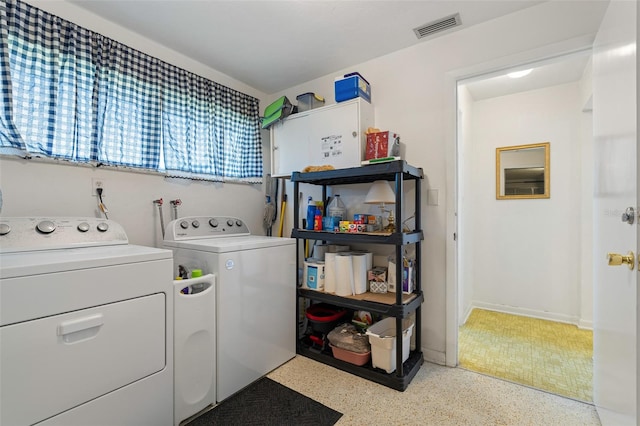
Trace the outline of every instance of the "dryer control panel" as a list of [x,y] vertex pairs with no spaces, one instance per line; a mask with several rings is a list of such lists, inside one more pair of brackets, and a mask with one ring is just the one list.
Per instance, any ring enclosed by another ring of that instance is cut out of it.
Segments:
[[128,244],[128,238],[122,226],[115,222],[106,219],[87,217],[9,217],[0,219],[0,252],[5,253],[83,247]]
[[195,216],[190,217],[185,217],[174,220],[168,224],[165,230],[165,241],[175,241],[206,238],[224,237],[250,235],[250,232],[247,225],[240,219],[233,217]]

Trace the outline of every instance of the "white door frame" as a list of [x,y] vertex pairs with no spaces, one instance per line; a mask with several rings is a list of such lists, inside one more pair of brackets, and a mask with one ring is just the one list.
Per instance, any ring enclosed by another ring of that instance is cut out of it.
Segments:
[[592,37],[585,36],[550,45],[529,51],[523,52],[493,61],[449,72],[445,77],[446,93],[444,103],[446,115],[448,121],[445,129],[446,153],[446,218],[445,264],[446,316],[445,343],[445,365],[453,367],[458,366],[458,295],[459,287],[457,271],[458,249],[457,240],[461,237],[457,235],[458,227],[458,124],[457,87],[459,81],[489,75],[506,69],[538,62],[579,52],[592,47]]

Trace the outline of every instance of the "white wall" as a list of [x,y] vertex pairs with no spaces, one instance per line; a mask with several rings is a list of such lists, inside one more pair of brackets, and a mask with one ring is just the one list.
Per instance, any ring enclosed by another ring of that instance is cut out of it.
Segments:
[[[348,68],[270,96],[272,100],[284,94],[293,100],[300,93],[314,92],[324,96],[329,104],[332,100],[334,77],[349,72],[358,71],[371,83],[376,127],[398,132],[406,148],[406,157],[413,165],[424,168],[425,176],[422,199],[426,203],[427,190],[436,188],[439,192],[438,206],[424,205],[422,221],[425,237],[422,254],[422,280],[425,297],[422,319],[422,344],[426,359],[436,362],[451,364],[450,355],[455,357],[456,349],[451,340],[453,324],[457,324],[457,289],[448,280],[447,272],[452,276],[452,268],[448,267],[445,251],[450,256],[449,244],[452,240],[455,222],[453,196],[455,185],[455,136],[456,130],[455,83],[456,79],[591,46],[594,36],[590,29],[597,27],[604,5],[593,2],[549,2],[479,25],[430,40],[417,42],[415,46]],[[552,27],[555,31],[544,31]]]
[[[467,155],[473,159],[476,167],[472,176],[464,176],[470,198],[463,206],[473,205],[474,213],[460,212],[474,230],[472,239],[461,236],[461,251],[474,259],[465,278],[472,280],[473,293],[472,304],[476,306],[576,323],[581,319],[581,216],[582,189],[581,176],[583,135],[581,129],[582,108],[579,82],[476,102],[471,105],[472,125],[470,151]],[[500,147],[550,141],[551,199],[537,199],[497,200],[495,192],[495,148]]]
[[[109,218],[121,223],[127,232],[130,242],[136,244],[157,246],[162,242],[158,210],[152,201],[161,197],[165,200],[164,212],[165,224],[171,217],[170,200],[179,198],[184,203],[179,209],[180,216],[195,215],[229,215],[245,219],[253,233],[264,234],[262,219],[264,200],[262,185],[209,183],[165,178],[159,175],[70,165],[65,163],[55,164],[0,156],[0,188],[3,194],[2,216],[100,216],[96,206],[96,198],[92,196],[91,179],[97,177],[105,181],[105,203],[110,211]],[[217,71],[207,67],[124,28],[102,19],[72,4],[61,1],[28,1],[28,3],[154,56],[264,101],[264,94]],[[264,133],[265,171],[269,169],[268,133]]]

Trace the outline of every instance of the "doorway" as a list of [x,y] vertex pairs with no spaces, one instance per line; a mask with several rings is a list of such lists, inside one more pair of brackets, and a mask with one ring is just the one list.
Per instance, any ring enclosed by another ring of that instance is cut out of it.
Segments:
[[[590,49],[460,81],[457,85],[458,119],[457,128],[458,236],[457,257],[458,297],[457,301],[458,325],[463,325],[476,309],[514,316],[501,318],[496,327],[499,336],[507,337],[512,323],[527,318],[572,325],[578,331],[591,330],[593,317],[592,236],[592,136],[590,102]],[[497,199],[496,149],[539,143],[550,143],[550,197],[546,199]],[[514,71],[525,74],[518,79],[506,75]]]

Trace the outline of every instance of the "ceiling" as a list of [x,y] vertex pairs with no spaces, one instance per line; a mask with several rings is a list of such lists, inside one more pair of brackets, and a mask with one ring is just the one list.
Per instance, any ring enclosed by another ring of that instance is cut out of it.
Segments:
[[[541,1],[511,0],[458,0],[387,1],[381,0],[344,1],[316,0],[263,1],[181,0],[68,0],[72,3],[172,49],[269,95],[314,79],[419,43],[428,43],[431,38],[462,29],[541,3]],[[462,25],[444,31],[419,40],[412,29],[448,16],[459,12]]]
[[[590,51],[584,51],[523,66],[512,69],[494,73],[490,75],[477,77],[468,81],[460,81],[468,90],[473,99],[477,101],[527,91],[579,81],[583,76],[585,69],[589,63]],[[511,78],[507,74],[513,71],[531,69],[531,73],[520,78]]]

